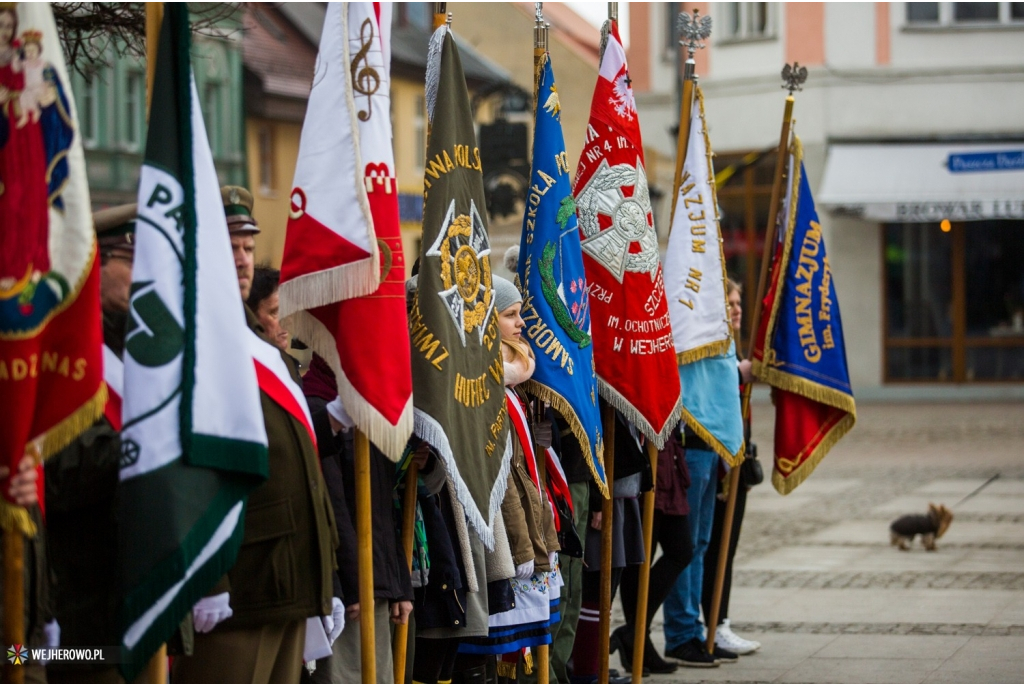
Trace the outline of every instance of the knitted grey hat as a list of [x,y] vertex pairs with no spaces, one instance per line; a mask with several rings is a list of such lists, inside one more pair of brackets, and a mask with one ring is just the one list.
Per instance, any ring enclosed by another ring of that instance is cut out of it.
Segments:
[[524,301],[517,287],[510,281],[499,276],[492,276],[492,283],[495,295],[495,309],[499,314],[515,304]]

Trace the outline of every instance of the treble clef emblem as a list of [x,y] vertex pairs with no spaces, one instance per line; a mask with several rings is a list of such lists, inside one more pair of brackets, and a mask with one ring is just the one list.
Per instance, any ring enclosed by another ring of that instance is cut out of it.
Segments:
[[379,73],[369,62],[368,55],[375,39],[374,24],[372,19],[366,18],[360,28],[359,40],[361,44],[350,65],[353,89],[356,93],[366,96],[367,102],[366,109],[358,112],[358,118],[364,122],[368,121],[372,114],[372,97],[380,87],[381,79]]

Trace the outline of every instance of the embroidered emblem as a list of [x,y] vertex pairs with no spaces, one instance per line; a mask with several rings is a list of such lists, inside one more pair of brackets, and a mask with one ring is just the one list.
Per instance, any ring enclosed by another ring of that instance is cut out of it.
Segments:
[[485,228],[474,201],[470,201],[470,214],[456,215],[454,198],[450,204],[436,241],[426,253],[427,257],[439,257],[441,261],[441,277],[445,290],[438,293],[456,325],[462,344],[466,345],[466,334],[476,330],[482,344],[487,321],[493,309],[493,292],[489,259],[490,247]]
[[618,116],[632,122],[636,109],[634,94],[631,87],[631,81],[624,65],[620,70],[616,76],[613,85],[613,95],[608,101],[613,107]]
[[[609,165],[607,160],[602,160],[599,167],[577,198],[578,222],[583,235],[582,249],[605,268],[621,283],[625,272],[647,272],[654,282],[659,266],[658,242],[653,226],[653,218],[646,177],[642,161],[638,157],[635,167],[628,164]],[[629,189],[628,197],[624,189]]]

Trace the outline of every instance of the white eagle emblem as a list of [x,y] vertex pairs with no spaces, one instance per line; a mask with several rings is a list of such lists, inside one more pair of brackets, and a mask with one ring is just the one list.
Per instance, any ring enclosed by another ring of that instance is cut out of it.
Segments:
[[[603,159],[597,170],[576,198],[578,223],[583,236],[582,249],[603,266],[621,283],[625,272],[647,272],[654,282],[659,264],[658,241],[653,225],[653,217],[645,171],[642,161],[638,156],[635,167],[626,163],[611,166]],[[602,231],[600,219],[601,214],[609,218],[611,225]],[[639,243],[639,252],[629,252],[633,243]],[[634,190],[629,198],[623,191],[626,186]]]
[[613,82],[613,93],[609,101],[618,116],[632,122],[636,109],[634,94],[631,87],[631,80],[624,66],[616,76]]

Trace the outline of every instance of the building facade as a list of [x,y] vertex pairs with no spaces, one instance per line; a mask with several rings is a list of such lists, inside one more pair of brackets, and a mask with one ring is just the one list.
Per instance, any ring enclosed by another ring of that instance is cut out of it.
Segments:
[[[74,71],[71,76],[71,85],[77,106],[93,205],[96,209],[136,201],[138,180],[144,154],[147,129],[146,116],[146,77],[145,58],[122,54],[112,45],[106,48],[104,58],[96,61],[99,65],[86,76]],[[193,38],[192,59],[198,93],[219,177],[222,183],[241,184],[245,179],[245,173],[242,119],[242,68],[240,23],[237,17],[224,19],[216,30],[209,30]]]
[[[862,397],[1024,397],[1024,225],[1024,91],[1024,7],[1018,3],[694,3],[714,20],[714,34],[696,60],[718,171],[733,165],[737,173],[718,191],[730,271],[747,284],[746,312],[751,313],[784,98],[779,73],[785,63],[798,62],[810,70],[806,85],[796,96],[795,130],[804,144],[806,169],[818,207],[841,302],[852,382]],[[674,136],[659,134],[678,123],[679,50],[673,47],[676,3],[633,7],[631,60],[646,143],[671,154]]]

